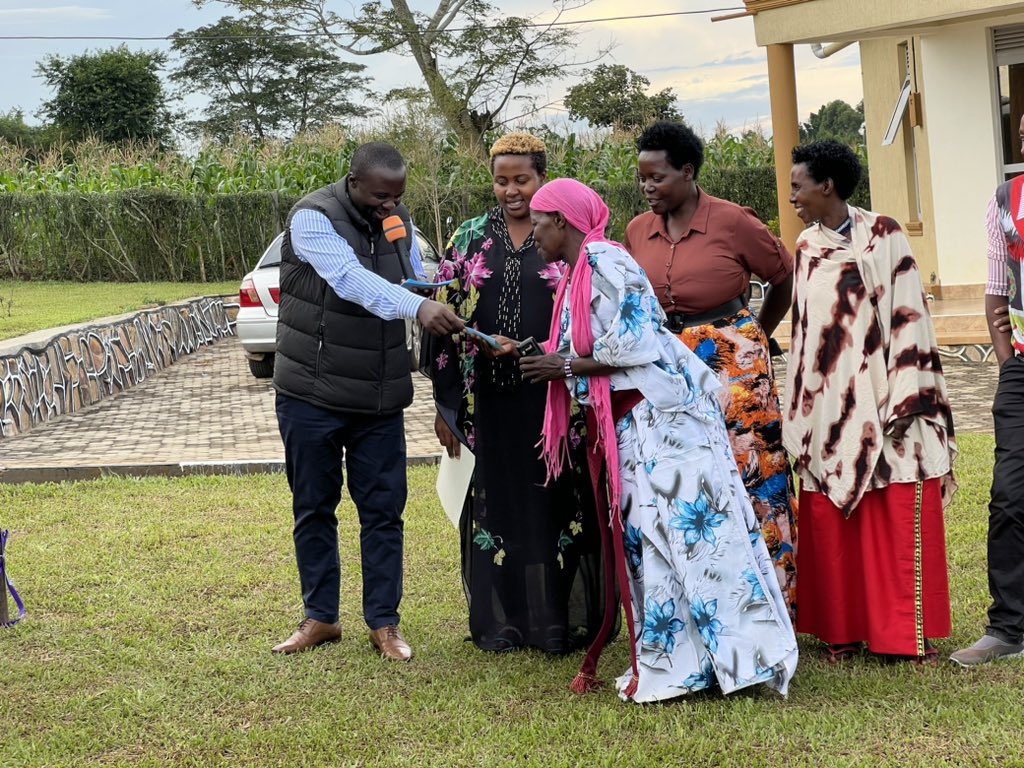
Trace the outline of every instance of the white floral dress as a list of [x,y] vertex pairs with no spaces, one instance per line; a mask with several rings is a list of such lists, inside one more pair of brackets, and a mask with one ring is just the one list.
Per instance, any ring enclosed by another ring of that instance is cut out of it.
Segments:
[[[761,682],[785,694],[798,661],[797,643],[769,553],[735,463],[716,393],[720,385],[716,377],[688,348],[663,326],[664,314],[644,272],[624,250],[603,241],[586,247],[593,274],[591,314],[595,342],[593,356],[597,362],[622,369],[609,376],[612,390],[638,389],[643,398],[616,426],[621,482],[621,503],[625,526],[624,538],[634,615],[639,680],[632,700],[649,703],[716,686],[726,693]],[[568,302],[562,308],[559,352],[572,353]],[[585,376],[567,380],[572,396],[586,406],[590,384]],[[622,697],[633,676],[632,668],[616,682]]]

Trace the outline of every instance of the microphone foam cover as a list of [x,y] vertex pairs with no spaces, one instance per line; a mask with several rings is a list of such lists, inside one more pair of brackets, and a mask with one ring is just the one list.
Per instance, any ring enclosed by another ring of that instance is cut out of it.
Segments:
[[399,215],[391,215],[384,219],[382,223],[383,231],[386,238],[389,242],[394,242],[401,239],[405,239],[408,233],[404,222]]

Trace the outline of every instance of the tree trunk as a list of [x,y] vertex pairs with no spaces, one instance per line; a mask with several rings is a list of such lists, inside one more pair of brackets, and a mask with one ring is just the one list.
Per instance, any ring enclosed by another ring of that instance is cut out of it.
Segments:
[[456,134],[462,147],[476,155],[482,160],[486,160],[486,154],[484,150],[483,133],[476,124],[466,105],[460,102],[448,86],[437,65],[437,61],[426,44],[407,3],[403,0],[392,0],[391,4],[395,12],[414,58],[426,82],[431,98],[449,126]]

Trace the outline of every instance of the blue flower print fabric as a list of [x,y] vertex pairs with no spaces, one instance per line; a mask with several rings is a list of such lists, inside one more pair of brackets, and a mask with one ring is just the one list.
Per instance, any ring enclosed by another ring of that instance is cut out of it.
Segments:
[[[638,389],[644,398],[616,426],[620,468],[624,547],[634,615],[639,680],[632,701],[645,702],[662,700],[717,686],[725,693],[762,683],[785,694],[798,661],[797,643],[770,556],[735,463],[716,393],[720,385],[710,369],[664,326],[664,316],[645,274],[626,252],[611,244],[598,242],[587,247],[593,274],[591,323],[595,339],[594,360],[619,369],[609,377],[613,390]],[[563,310],[560,351],[573,354],[569,313]],[[585,378],[566,381],[573,395],[585,406],[590,386]],[[623,699],[633,675],[632,668],[616,682]]]

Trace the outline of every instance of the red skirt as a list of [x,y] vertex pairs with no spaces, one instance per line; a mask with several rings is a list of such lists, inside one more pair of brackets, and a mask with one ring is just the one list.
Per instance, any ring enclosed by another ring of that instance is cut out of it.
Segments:
[[798,589],[796,631],[811,634],[830,644],[865,642],[872,653],[924,656],[924,639],[946,637],[951,634],[951,621],[943,514],[941,502],[940,478],[918,484],[903,483],[867,492],[847,520],[822,492],[800,491],[801,541],[797,556]]

